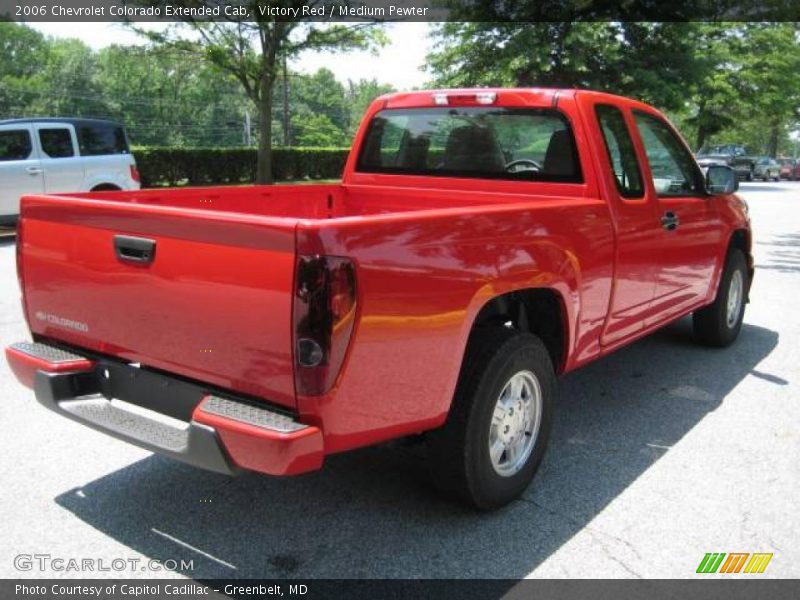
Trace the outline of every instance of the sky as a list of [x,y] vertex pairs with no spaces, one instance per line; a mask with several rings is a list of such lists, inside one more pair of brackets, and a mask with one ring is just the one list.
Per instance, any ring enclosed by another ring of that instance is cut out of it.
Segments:
[[[313,72],[322,67],[328,68],[343,84],[349,79],[376,79],[382,83],[387,83],[400,90],[423,86],[427,78],[421,68],[425,63],[425,57],[432,43],[427,38],[430,23],[408,22],[388,25],[385,29],[390,42],[374,55],[368,52],[328,53],[318,53],[306,52],[290,63],[290,68],[307,73]],[[118,23],[63,23],[43,22],[28,24],[45,34],[60,38],[78,38],[94,50],[114,44],[141,44],[143,39]]]

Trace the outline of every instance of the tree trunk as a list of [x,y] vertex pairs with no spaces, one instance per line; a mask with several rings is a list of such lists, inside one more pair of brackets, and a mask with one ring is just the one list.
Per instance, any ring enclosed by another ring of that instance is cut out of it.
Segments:
[[699,151],[705,143],[707,135],[707,129],[705,125],[705,102],[701,100],[698,107],[697,122],[698,125],[696,141],[695,152]]
[[695,151],[696,152],[703,148],[704,145],[707,138],[707,131],[705,126],[701,123],[698,127],[696,142]]
[[266,73],[261,77],[259,102],[258,106],[259,114],[259,142],[257,160],[256,184],[270,184],[274,183],[272,169],[272,108],[273,104],[272,91],[273,76]]
[[779,138],[779,124],[773,123],[770,129],[769,135],[768,146],[768,155],[773,158],[777,157],[778,146]]

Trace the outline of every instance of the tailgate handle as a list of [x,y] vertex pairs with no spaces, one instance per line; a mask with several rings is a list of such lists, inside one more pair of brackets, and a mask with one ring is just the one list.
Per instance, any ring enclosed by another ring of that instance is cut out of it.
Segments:
[[114,246],[117,257],[121,260],[141,264],[147,264],[152,262],[155,256],[156,244],[155,240],[130,236],[120,235],[114,235]]

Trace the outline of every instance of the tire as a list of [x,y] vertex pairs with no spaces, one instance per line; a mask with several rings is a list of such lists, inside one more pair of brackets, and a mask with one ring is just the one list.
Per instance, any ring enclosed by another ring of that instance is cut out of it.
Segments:
[[751,182],[755,180],[754,170],[751,168],[746,175],[746,181]]
[[[477,331],[471,336],[451,410],[445,425],[427,435],[430,462],[435,483],[444,491],[481,510],[496,509],[518,498],[531,482],[543,458],[551,430],[557,383],[552,362],[544,344],[534,335],[502,327],[494,327]],[[490,443],[494,438],[495,448],[503,447],[502,453],[494,452],[495,461],[490,453]],[[513,389],[522,390],[521,394],[513,395]],[[515,443],[506,436],[514,436]],[[512,387],[514,381],[519,387]]]
[[[693,327],[695,339],[702,344],[715,347],[723,347],[732,343],[738,335],[742,325],[745,309],[746,299],[749,287],[747,265],[745,257],[741,250],[733,248],[729,252],[714,302],[708,306],[693,313]],[[731,296],[735,294],[738,288],[738,300],[733,300]],[[738,284],[734,281],[738,277]]]

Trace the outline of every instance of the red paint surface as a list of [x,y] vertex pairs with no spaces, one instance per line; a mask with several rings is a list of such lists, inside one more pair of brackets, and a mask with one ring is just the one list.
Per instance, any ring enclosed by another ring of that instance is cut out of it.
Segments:
[[35,375],[38,370],[40,370],[51,373],[60,373],[82,371],[87,371],[93,368],[94,363],[87,359],[83,359],[54,363],[46,361],[15,349],[8,346],[5,350],[6,360],[15,376],[23,385],[29,388],[33,388]]
[[[24,280],[27,316],[34,333],[172,372],[295,408],[303,421],[319,427],[327,454],[439,426],[447,416],[472,321],[485,303],[500,294],[528,288],[548,288],[559,294],[565,319],[567,346],[561,372],[570,371],[712,301],[730,238],[737,229],[750,230],[744,203],[734,195],[657,199],[638,132],[630,126],[648,190],[643,200],[631,205],[617,195],[592,107],[599,102],[620,106],[631,124],[630,110],[657,111],[638,102],[593,92],[494,90],[504,106],[558,107],[570,121],[577,143],[585,183],[545,183],[355,173],[355,153],[349,158],[341,185],[212,188],[118,192],[104,201],[81,195],[66,197],[28,196],[22,202]],[[348,257],[356,264],[358,312],[346,359],[333,390],[322,397],[298,397],[294,391],[291,318],[294,263],[297,253]],[[156,239],[156,261],[145,267],[121,263],[114,255],[112,238],[119,233]],[[258,470],[267,468],[257,455],[267,451],[240,427],[222,434],[224,442]],[[385,107],[433,106],[431,92],[416,92],[376,99],[364,120]],[[56,327],[35,318],[38,310],[89,324],[88,334]],[[678,213],[682,223],[676,232],[665,231],[658,220],[667,209]],[[358,150],[367,125],[362,124],[353,146]]]
[[296,475],[321,468],[324,459],[323,438],[320,429],[312,426],[293,433],[280,433],[204,412],[201,404],[194,412],[191,420],[213,427],[217,432],[229,456],[238,467],[273,475]]

